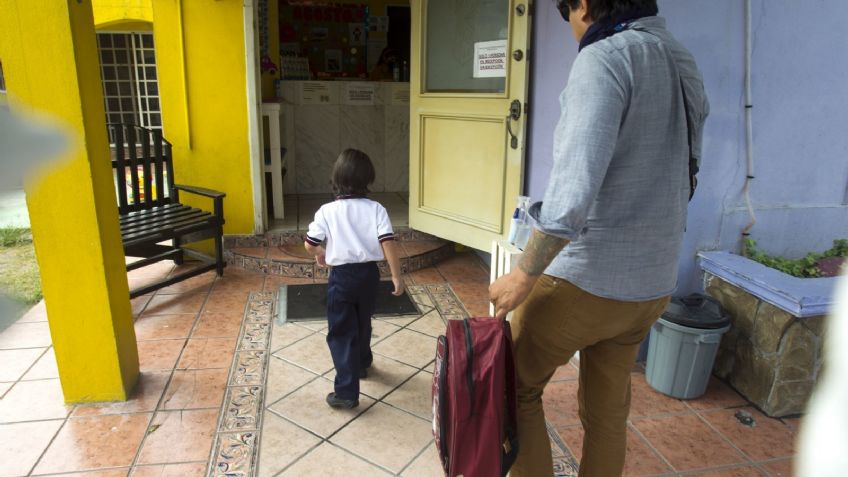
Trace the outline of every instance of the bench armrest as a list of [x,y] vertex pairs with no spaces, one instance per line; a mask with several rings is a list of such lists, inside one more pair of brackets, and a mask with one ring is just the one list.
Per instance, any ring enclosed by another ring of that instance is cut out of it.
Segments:
[[226,197],[225,193],[209,189],[198,187],[185,185],[181,185],[175,184],[174,187],[179,190],[198,195],[214,199]]
[[197,195],[213,199],[214,203],[214,214],[219,220],[222,225],[224,224],[223,199],[226,195],[225,193],[209,189],[199,187],[175,184],[173,188],[177,191],[184,191],[188,193]]

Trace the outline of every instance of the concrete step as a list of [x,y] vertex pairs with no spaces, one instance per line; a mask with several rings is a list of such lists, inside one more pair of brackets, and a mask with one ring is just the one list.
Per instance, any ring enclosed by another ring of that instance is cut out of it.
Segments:
[[[306,253],[303,244],[306,232],[294,231],[292,232],[274,232],[259,236],[225,236],[224,244],[227,263],[231,266],[272,275],[308,278],[327,278],[330,269],[317,266],[313,257]],[[394,231],[401,258],[401,267],[403,274],[433,266],[454,254],[454,244],[425,233],[408,228],[399,228]],[[390,276],[388,264],[384,261],[377,263],[382,276]]]

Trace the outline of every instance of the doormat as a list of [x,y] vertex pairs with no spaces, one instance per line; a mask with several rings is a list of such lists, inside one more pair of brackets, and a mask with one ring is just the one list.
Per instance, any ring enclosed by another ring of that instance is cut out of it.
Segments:
[[[328,284],[281,285],[278,295],[278,306],[280,322],[295,321],[322,320],[326,319],[327,295]],[[392,295],[393,285],[391,281],[380,281],[377,290],[377,298],[374,316],[386,317],[416,315],[421,313],[405,291],[400,297]]]

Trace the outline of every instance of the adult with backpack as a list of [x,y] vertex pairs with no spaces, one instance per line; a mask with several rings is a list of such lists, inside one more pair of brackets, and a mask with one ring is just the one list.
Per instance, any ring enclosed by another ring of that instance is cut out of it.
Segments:
[[579,399],[580,417],[585,432],[580,470],[580,476],[618,476],[623,472],[626,448],[626,424],[630,403],[630,374],[641,342],[664,309],[676,285],[678,257],[686,221],[687,202],[694,187],[704,121],[709,111],[701,75],[691,55],[666,29],[655,0],[557,0],[557,6],[581,46],[561,98],[562,112],[554,137],[554,164],[543,200],[529,209],[537,224],[517,268],[491,285],[490,296],[499,318],[516,309],[511,321],[517,379],[519,454],[509,474],[513,477],[552,475],[552,460],[541,399],[543,391],[556,369],[580,351]]

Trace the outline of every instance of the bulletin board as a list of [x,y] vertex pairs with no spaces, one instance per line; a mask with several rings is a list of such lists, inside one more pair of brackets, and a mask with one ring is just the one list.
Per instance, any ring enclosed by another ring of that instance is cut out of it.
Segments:
[[361,4],[323,3],[319,4],[297,0],[281,0],[279,5],[280,39],[281,51],[301,57],[308,58],[312,77],[316,79],[343,78],[367,78],[368,68],[367,59],[369,12],[367,5]]

